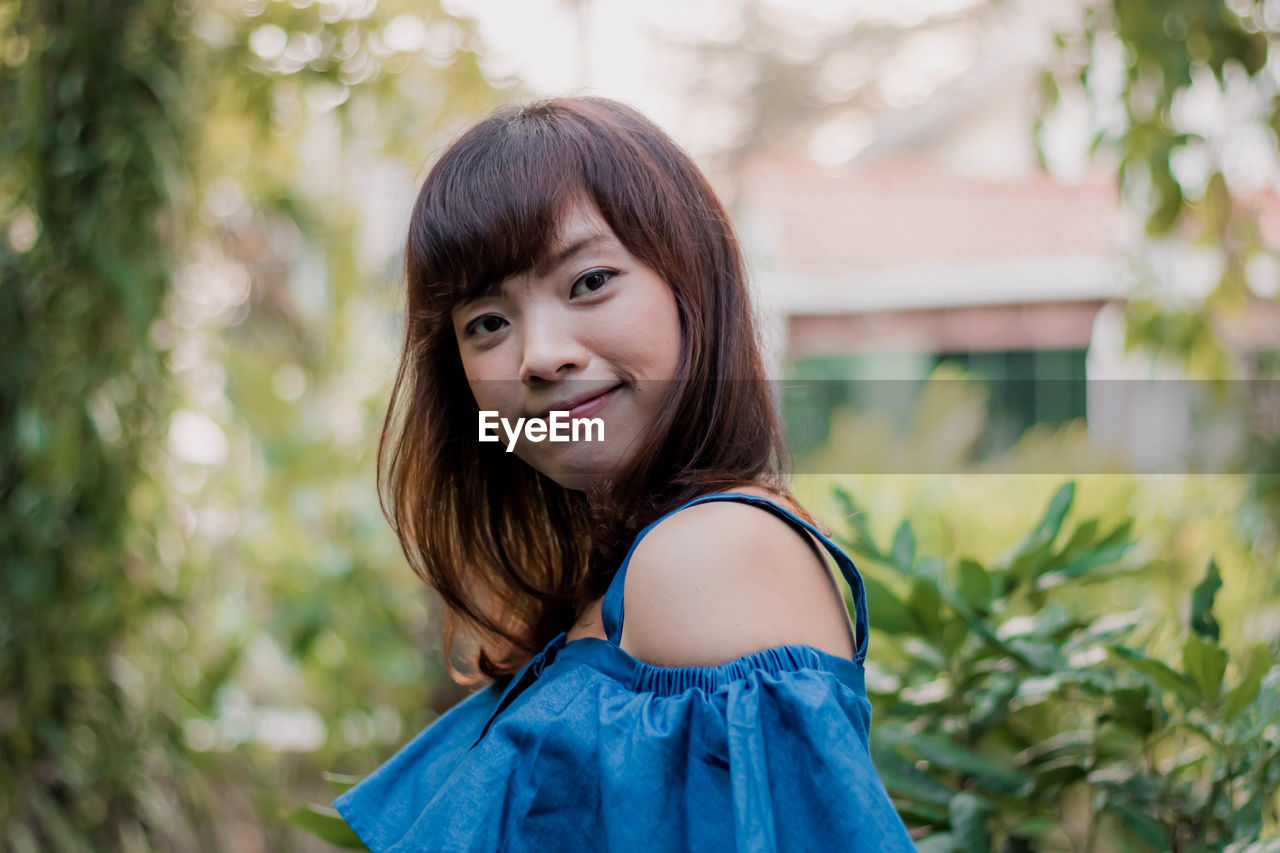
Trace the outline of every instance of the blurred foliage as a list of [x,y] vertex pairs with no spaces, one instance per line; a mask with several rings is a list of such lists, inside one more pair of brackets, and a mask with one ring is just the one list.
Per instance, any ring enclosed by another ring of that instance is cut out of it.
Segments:
[[407,207],[421,162],[462,122],[505,97],[486,76],[470,23],[423,3],[132,0],[112,4],[0,1],[0,96],[6,121],[0,143],[0,352],[1,531],[0,649],[0,848],[13,850],[288,849],[310,844],[280,816],[300,797],[323,796],[319,770],[339,754],[389,743],[457,698],[425,651],[436,634],[428,605],[377,510],[371,444],[394,366],[394,247],[402,227],[387,211]]
[[[959,37],[963,42],[986,27],[998,27],[1007,5],[1003,0],[982,0],[968,3],[847,5],[840,9],[821,5],[781,4],[767,0],[744,0],[717,8],[716,24],[685,32],[673,20],[663,34],[666,41],[687,57],[690,83],[679,95],[694,127],[703,123],[694,117],[712,116],[730,130],[722,137],[703,140],[706,168],[718,177],[717,186],[732,209],[739,199],[743,171],[752,156],[762,152],[813,151],[812,142],[826,128],[845,141],[840,155],[850,158],[859,151],[848,142],[866,134],[879,118],[918,100],[915,92],[906,92],[900,72],[904,50]],[[938,70],[944,63],[909,68],[910,88],[941,85]]]
[[[312,782],[337,761],[376,755],[459,698],[433,651],[440,634],[429,598],[407,567],[380,513],[373,484],[376,438],[398,348],[396,257],[418,172],[434,148],[461,125],[505,97],[487,78],[470,24],[427,2],[210,4],[201,9],[192,28],[202,41],[207,112],[197,159],[199,236],[190,243],[161,335],[166,341],[187,414],[219,431],[225,452],[215,465],[196,457],[174,461],[182,502],[198,521],[183,560],[204,569],[211,580],[188,624],[226,651],[209,701],[187,724],[204,749],[247,766],[261,832],[304,843],[283,819],[301,799],[330,800],[329,786]],[[196,669],[210,673],[208,657]]]
[[[1251,478],[1234,474],[1136,474],[1125,456],[1099,445],[1083,418],[1056,426],[1038,425],[1027,431],[1014,446],[998,455],[979,457],[974,453],[988,418],[987,392],[980,382],[952,381],[968,375],[940,364],[908,407],[904,426],[882,406],[869,411],[835,410],[829,439],[823,446],[796,459],[797,470],[815,472],[794,477],[795,494],[823,518],[844,518],[845,512],[829,495],[837,487],[855,492],[884,519],[911,518],[918,538],[948,562],[970,557],[986,562],[998,561],[1007,543],[1017,539],[1033,520],[1031,512],[1069,472],[1094,472],[1073,477],[1082,487],[1075,500],[1078,511],[1105,519],[1132,517],[1151,570],[1106,593],[1110,608],[1122,609],[1144,603],[1161,607],[1161,621],[1173,625],[1183,618],[1181,601],[1211,558],[1220,566],[1227,587],[1218,595],[1219,609],[1229,614],[1230,632],[1240,631],[1250,642],[1262,638],[1280,615],[1280,547],[1247,499]],[[1173,642],[1171,631],[1152,638],[1157,645]],[[877,536],[892,539],[895,527],[878,528]],[[879,474],[853,473],[858,471],[923,472]],[[1099,590],[1081,594],[1081,605]]]
[[[1263,0],[1106,0],[1084,5],[1081,26],[1058,33],[1056,62],[1041,74],[1042,115],[1055,107],[1066,92],[1085,96],[1096,126],[1093,149],[1116,157],[1120,189],[1127,204],[1144,218],[1149,246],[1134,266],[1140,283],[1128,300],[1126,346],[1182,365],[1191,375],[1212,379],[1258,379],[1260,424],[1253,429],[1246,457],[1253,479],[1248,500],[1258,528],[1273,540],[1280,532],[1280,421],[1269,398],[1279,373],[1266,367],[1251,325],[1262,330],[1262,346],[1276,347],[1275,333],[1255,318],[1280,315],[1280,234],[1273,225],[1278,205],[1274,182],[1280,151],[1280,82],[1276,4]],[[1216,282],[1201,296],[1181,281],[1202,257],[1216,270]]]
[[158,506],[160,487],[147,477],[148,453],[162,435],[164,414],[173,396],[149,326],[161,312],[181,222],[174,212],[187,129],[179,81],[184,23],[168,0],[122,0],[106,15],[88,2],[0,2],[1,91],[5,124],[0,150],[0,357],[0,554],[0,815],[0,844],[11,850],[195,849],[210,837],[198,827],[209,795],[180,743],[181,699],[147,692],[148,680],[166,676],[162,655],[132,656],[130,635],[181,605],[181,592],[156,554],[155,525],[167,520]]
[[[312,803],[294,809],[287,815],[288,820],[305,831],[337,847],[345,849],[369,850],[333,806],[320,806]],[[334,797],[344,793],[360,781],[360,777],[325,772],[324,777],[332,784]]]
[[1273,734],[1280,723],[1280,646],[1274,637],[1234,659],[1222,643],[1212,605],[1222,582],[1215,562],[1190,597],[1190,630],[1180,631],[1180,660],[1170,666],[1149,647],[1159,611],[1148,605],[1117,612],[1099,585],[1130,582],[1151,568],[1136,559],[1132,518],[1069,518],[1076,484],[1068,481],[1055,492],[1042,516],[1014,548],[995,561],[961,558],[952,562],[919,551],[912,524],[903,520],[888,543],[872,534],[869,517],[843,488],[835,493],[851,526],[841,542],[867,560],[862,569],[877,642],[867,678],[873,710],[872,751],[877,768],[924,851],[1093,851],[1244,850],[1259,839],[1280,837],[1280,748]]
[[[400,341],[397,253],[423,162],[460,125],[509,96],[488,81],[471,25],[430,3],[373,3],[260,4],[249,12],[211,8],[194,29],[222,49],[208,60],[228,63],[210,94],[210,118],[202,135],[201,234],[181,272],[168,328],[188,410],[213,423],[225,435],[226,458],[192,476],[183,499],[210,522],[189,545],[187,560],[216,567],[220,588],[207,590],[205,625],[228,647],[243,650],[196,727],[209,750],[250,756],[261,772],[255,783],[259,814],[283,828],[300,800],[329,801],[334,794],[320,773],[340,761],[365,764],[462,696],[440,665],[435,604],[407,566],[381,515],[374,485],[374,453]],[[222,302],[209,302],[207,284],[241,281]]]
[[1168,281],[1131,300],[1128,344],[1173,354],[1196,374],[1212,378],[1252,376],[1256,367],[1243,358],[1250,353],[1223,334],[1224,323],[1243,316],[1276,274],[1277,244],[1261,227],[1266,205],[1275,203],[1274,189],[1268,183],[1280,146],[1280,80],[1275,73],[1277,24],[1273,5],[1261,0],[1110,0],[1084,5],[1081,27],[1056,34],[1057,59],[1041,76],[1042,113],[1054,109],[1066,90],[1084,95],[1092,111],[1096,130],[1092,148],[1116,155],[1119,184],[1126,201],[1144,216],[1147,235],[1154,240],[1199,246],[1217,259],[1218,281],[1203,299],[1176,294]]
[[[826,474],[799,476],[794,489],[854,555],[866,583],[872,635],[866,685],[873,704],[872,756],[895,801],[925,851],[1261,850],[1280,842],[1279,668],[1280,563],[1274,543],[1256,536],[1233,509],[1246,503],[1247,478],[1228,475],[1132,476],[1121,459],[1098,458],[1082,422],[1034,429],[1002,456],[969,462],[986,417],[981,385],[931,380],[916,401],[903,430],[883,411],[837,413],[828,443],[797,465],[811,471],[920,470],[922,462],[952,473],[917,475]],[[1074,468],[1115,472],[1081,476],[1065,484],[1052,472]],[[948,367],[931,378],[956,376]]]

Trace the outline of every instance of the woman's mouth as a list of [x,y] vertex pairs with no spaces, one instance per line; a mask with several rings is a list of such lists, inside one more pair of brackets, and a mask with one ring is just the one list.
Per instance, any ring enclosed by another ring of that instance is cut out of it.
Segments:
[[608,404],[618,390],[624,386],[622,382],[610,388],[597,394],[578,401],[568,401],[568,403],[554,404],[542,415],[544,419],[549,418],[551,413],[555,411],[567,411],[569,420],[588,417],[598,412]]

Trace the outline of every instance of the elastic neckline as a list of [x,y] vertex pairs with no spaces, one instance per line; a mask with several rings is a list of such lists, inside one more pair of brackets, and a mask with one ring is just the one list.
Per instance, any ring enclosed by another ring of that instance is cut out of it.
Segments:
[[743,680],[761,672],[773,675],[808,670],[829,674],[861,695],[865,695],[863,664],[806,644],[787,644],[756,650],[717,665],[671,667],[655,665],[635,658],[617,645],[596,637],[584,637],[569,643],[558,637],[548,649],[548,663],[586,664],[637,693],[649,693],[661,696],[675,696],[694,689],[710,694],[733,682]]
[[[753,503],[771,510],[793,524],[814,535],[835,559],[853,594],[855,609],[855,640],[857,647],[852,661],[822,652],[837,660],[862,665],[867,653],[868,620],[863,581],[856,567],[849,556],[816,527],[776,502],[759,496],[738,492],[720,492],[697,497],[665,513],[642,529],[635,538],[622,563],[612,579],[602,602],[601,616],[608,642],[620,650],[621,631],[624,618],[624,599],[625,577],[630,560],[641,539],[657,524],[680,510],[700,503],[726,500]],[[800,646],[820,651],[815,646]]]
[[810,671],[828,674],[865,699],[865,672],[862,660],[845,658],[807,644],[786,644],[753,651],[717,665],[703,666],[666,667],[639,660],[614,643],[597,637],[583,637],[567,643],[567,632],[561,632],[529,660],[507,683],[473,746],[481,741],[495,720],[540,677],[545,668],[556,663],[584,665],[621,684],[633,692],[675,697],[694,689],[709,695],[733,682],[760,677],[761,673],[775,677],[788,672]]

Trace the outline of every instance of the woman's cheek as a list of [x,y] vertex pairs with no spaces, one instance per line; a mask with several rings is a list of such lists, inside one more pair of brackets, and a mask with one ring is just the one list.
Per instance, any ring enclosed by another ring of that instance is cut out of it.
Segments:
[[500,363],[491,357],[491,353],[479,353],[464,360],[464,372],[479,410],[489,410],[508,411],[512,385],[518,385],[518,381],[512,380],[500,371]]

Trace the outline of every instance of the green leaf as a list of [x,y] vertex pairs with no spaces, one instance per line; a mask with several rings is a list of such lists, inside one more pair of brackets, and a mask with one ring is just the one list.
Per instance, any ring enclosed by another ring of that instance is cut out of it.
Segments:
[[330,771],[322,771],[322,777],[325,781],[329,782],[332,787],[340,793],[344,792],[362,781],[363,777],[355,775],[344,774],[340,774]]
[[1151,846],[1153,850],[1162,851],[1171,849],[1169,834],[1165,827],[1156,819],[1126,804],[1110,803],[1105,807],[1118,817],[1127,830],[1133,834],[1137,839]]
[[1194,703],[1200,698],[1196,685],[1192,680],[1170,668],[1165,664],[1149,657],[1140,651],[1117,644],[1111,644],[1106,647],[1117,657],[1135,671],[1144,676],[1154,685],[1177,694],[1187,703]]
[[953,797],[949,806],[949,811],[954,848],[961,853],[989,853],[991,840],[987,827],[987,819],[993,807],[971,792],[961,792]]
[[1090,623],[1082,632],[1082,640],[1098,640],[1129,632],[1148,616],[1148,612],[1145,606],[1133,610],[1108,614]]
[[915,845],[918,853],[953,853],[956,849],[951,833],[947,832],[938,832],[930,835],[917,841]]
[[1077,525],[1073,530],[1068,540],[1056,554],[1042,564],[1040,571],[1045,572],[1056,569],[1082,550],[1088,549],[1097,533],[1098,523],[1097,519],[1089,519]]
[[949,818],[946,808],[929,803],[905,800],[895,803],[895,807],[902,818],[908,825],[936,826],[948,824]]
[[915,576],[928,579],[940,587],[946,583],[945,564],[941,558],[931,555],[920,557],[916,560],[913,572]]
[[1008,718],[1010,710],[1010,702],[1025,682],[1012,673],[1004,672],[993,674],[983,689],[974,692],[971,703],[970,720],[971,718],[970,732],[979,737]]
[[898,795],[947,807],[955,793],[879,739],[873,731],[870,747],[873,763],[886,788]]
[[1084,763],[1079,759],[1072,757],[1063,757],[1037,765],[1035,769],[1035,791],[1038,796],[1050,791],[1061,790],[1082,780],[1086,777],[1087,771]]
[[1041,68],[1038,79],[1038,90],[1042,105],[1041,109],[1045,111],[1051,110],[1057,103],[1060,97],[1059,87],[1052,71],[1046,68]]
[[921,629],[922,635],[931,638],[940,636],[942,628],[941,610],[943,605],[943,600],[935,584],[923,578],[918,578],[913,581],[907,605]]
[[314,835],[336,846],[348,849],[369,850],[335,809],[311,804],[298,808],[286,815],[287,820]]
[[1234,847],[1231,848],[1233,853],[1280,853],[1280,838],[1276,838],[1267,840],[1257,841],[1238,848]]
[[1079,763],[1082,757],[1090,754],[1093,749],[1095,733],[1091,727],[1057,733],[1028,748],[1017,756],[1017,760],[1026,764],[1038,764],[1063,758],[1068,758]]
[[1023,540],[1008,563],[1008,577],[1011,585],[1016,585],[1029,576],[1033,577],[1039,572],[1033,571],[1049,560],[1053,541],[1060,531],[1065,516],[1073,501],[1075,484],[1068,480],[1052,497],[1042,518]]
[[1252,703],[1259,693],[1263,677],[1273,664],[1273,657],[1268,647],[1263,644],[1256,644],[1251,653],[1248,667],[1241,682],[1226,694],[1222,707],[1222,718],[1229,723],[1239,716],[1248,705]]
[[1211,559],[1208,564],[1206,575],[1200,584],[1193,589],[1192,598],[1191,627],[1199,635],[1216,642],[1219,638],[1219,626],[1211,611],[1216,594],[1222,585],[1220,574],[1215,560]]
[[1047,588],[1063,581],[1081,576],[1096,568],[1114,563],[1135,547],[1137,542],[1133,540],[1098,546],[1085,551],[1061,566],[1045,573],[1039,580],[1037,585],[1041,588]]
[[1132,519],[1126,519],[1109,533],[1094,544],[1094,548],[1099,548],[1129,541],[1129,534],[1132,529],[1133,523]]
[[[1149,217],[1146,226],[1147,233],[1153,237],[1167,233],[1182,212],[1185,204],[1185,199],[1179,184],[1169,176],[1167,167],[1163,169],[1153,167],[1149,172],[1157,198],[1156,208]],[[1162,156],[1167,157],[1167,150]]]
[[961,600],[972,609],[980,614],[989,612],[992,590],[991,581],[984,567],[976,561],[971,559],[962,559],[958,566],[958,574],[957,585]]
[[1099,765],[1114,761],[1127,762],[1140,754],[1143,747],[1143,739],[1133,729],[1114,720],[1109,720],[1097,725],[1094,737],[1094,754],[1095,764]]
[[1110,691],[1108,697],[1112,703],[1098,717],[1098,722],[1115,721],[1132,729],[1140,735],[1144,737],[1152,733],[1156,725],[1156,715],[1151,706],[1151,693],[1149,687],[1144,684],[1136,687],[1116,687]]
[[1027,843],[1027,839],[1045,839],[1060,832],[1058,822],[1050,817],[1042,815],[1028,816],[1024,815],[1016,818],[1011,835],[1010,842],[1002,849],[1008,851],[1025,851],[1042,849],[1042,845],[1031,845]]
[[914,633],[919,631],[919,625],[911,611],[893,591],[869,574],[863,573],[863,583],[870,626],[890,634]]
[[1033,668],[1041,672],[1049,673],[1066,668],[1066,663],[1062,657],[1057,644],[1050,642],[1029,639],[1024,637],[1015,637],[1005,641],[1005,647]]
[[897,730],[882,730],[882,738],[894,740],[908,746],[925,760],[938,767],[972,777],[980,786],[994,793],[1018,796],[1030,789],[1033,780],[1031,776],[1018,770],[1004,766],[962,747],[953,744],[944,737],[921,734],[911,734]]
[[1063,607],[1054,602],[1046,605],[1032,615],[1014,616],[1002,622],[996,632],[1003,639],[1021,636],[1026,636],[1044,639],[1054,639],[1083,625]]
[[1042,544],[1051,542],[1059,533],[1064,519],[1073,502],[1075,487],[1074,481],[1069,481],[1061,486],[1050,500],[1045,512],[1040,520],[1030,533],[1019,550],[1028,551],[1038,547]]
[[936,646],[917,635],[904,636],[899,642],[900,649],[907,657],[924,665],[928,671],[937,672],[946,670],[948,666],[947,658]]
[[1264,675],[1259,693],[1253,703],[1248,716],[1249,726],[1239,734],[1239,742],[1249,742],[1261,736],[1268,726],[1280,721],[1280,669],[1271,669]]
[[1054,669],[1058,656],[1045,657],[1043,646],[1037,647],[1034,643],[1027,647],[1019,647],[1018,642],[1002,640],[983,619],[974,614],[958,598],[944,597],[972,633],[986,642],[995,652],[1014,658],[1030,668],[1043,671]]
[[904,573],[910,574],[914,565],[916,544],[915,537],[909,522],[903,519],[895,533],[890,556],[891,563]]
[[1212,704],[1217,702],[1221,694],[1222,682],[1228,658],[1227,652],[1215,643],[1204,639],[1198,633],[1190,633],[1183,648],[1183,668],[1199,686],[1201,694]]
[[1064,557],[1087,547],[1094,541],[1099,525],[1098,519],[1088,519],[1077,525],[1073,530],[1070,537],[1059,553]]
[[876,543],[870,529],[868,519],[864,511],[857,505],[848,491],[841,487],[837,486],[832,489],[835,497],[841,505],[844,517],[854,529],[855,538],[851,540],[840,537],[850,547],[868,555],[881,562],[888,562]]

